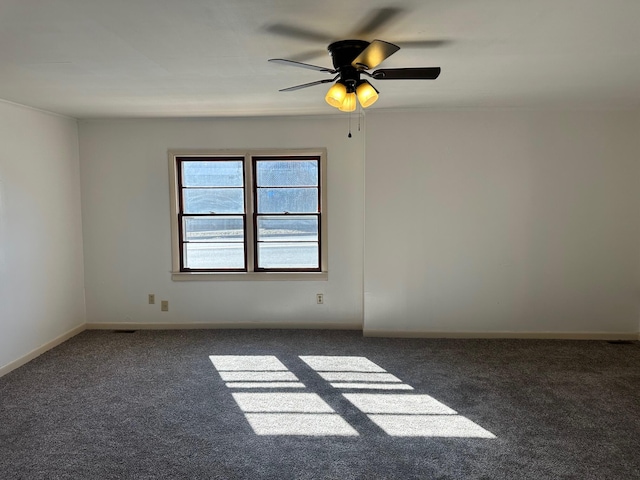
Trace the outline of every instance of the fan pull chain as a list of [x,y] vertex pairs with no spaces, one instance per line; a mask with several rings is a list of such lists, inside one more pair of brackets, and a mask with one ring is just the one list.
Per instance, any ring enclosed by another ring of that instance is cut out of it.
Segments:
[[348,138],[352,138],[351,127],[351,117],[352,115],[350,111],[349,113],[349,127]]

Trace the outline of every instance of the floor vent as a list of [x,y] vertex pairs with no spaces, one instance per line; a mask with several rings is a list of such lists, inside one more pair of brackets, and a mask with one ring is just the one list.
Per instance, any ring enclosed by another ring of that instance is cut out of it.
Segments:
[[134,333],[137,331],[135,330],[114,330],[113,333],[128,333],[126,334]]
[[630,345],[634,344],[634,341],[630,340],[612,340],[607,342],[610,344],[619,345]]

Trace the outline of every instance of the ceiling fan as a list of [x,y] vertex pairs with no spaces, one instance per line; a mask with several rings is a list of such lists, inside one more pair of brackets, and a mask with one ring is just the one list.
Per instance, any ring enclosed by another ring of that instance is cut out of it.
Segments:
[[[333,75],[334,77],[281,89],[280,92],[287,92],[322,84],[335,82],[324,97],[328,104],[342,111],[350,112],[355,110],[358,101],[363,108],[367,108],[377,101],[379,92],[368,80],[360,78],[365,76],[375,80],[435,80],[441,72],[440,67],[398,68],[372,70],[400,49],[398,45],[377,39],[371,41],[352,39],[334,41],[326,47],[332,57],[333,69],[292,60],[279,58],[269,59],[271,62],[309,69]],[[384,8],[373,10],[363,24],[353,32],[354,36],[367,37],[403,12],[397,8]],[[270,32],[297,38],[316,41],[332,38],[328,35],[298,27],[278,24],[267,27]],[[428,47],[440,46],[448,42],[441,40],[402,42],[411,46]]]

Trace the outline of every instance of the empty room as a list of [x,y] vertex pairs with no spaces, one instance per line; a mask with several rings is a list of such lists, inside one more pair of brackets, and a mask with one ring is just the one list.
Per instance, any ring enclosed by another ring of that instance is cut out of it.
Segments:
[[0,479],[640,479],[640,2],[583,0],[273,1],[243,0],[0,0]]

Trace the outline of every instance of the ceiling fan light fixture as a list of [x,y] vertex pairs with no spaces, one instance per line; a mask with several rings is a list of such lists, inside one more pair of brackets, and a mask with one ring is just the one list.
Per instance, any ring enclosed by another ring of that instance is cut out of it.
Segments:
[[352,112],[355,111],[357,103],[356,94],[352,92],[347,94],[342,104],[339,108],[340,111],[348,112]]
[[[337,40],[327,47],[333,63],[333,69],[292,60],[278,58],[268,59],[271,62],[324,72],[336,76],[281,89],[280,91],[293,91],[321,84],[332,83],[325,96],[326,104],[345,112],[354,112],[360,103],[362,108],[367,108],[374,104],[379,98],[379,92],[370,82],[360,78],[364,75],[375,80],[435,80],[440,75],[441,67],[384,68],[369,72],[401,48],[397,45],[381,40],[368,41],[366,40]],[[377,25],[381,22],[385,21],[397,12],[396,8],[379,9],[379,11],[368,25]],[[286,32],[297,34],[298,30],[290,29]]]
[[345,84],[339,81],[338,81],[329,89],[326,95],[325,100],[328,104],[336,108],[340,108],[343,104],[347,96],[347,88]]
[[356,93],[358,100],[363,108],[366,108],[372,105],[377,101],[379,96],[379,92],[366,80],[361,80],[356,88]]

